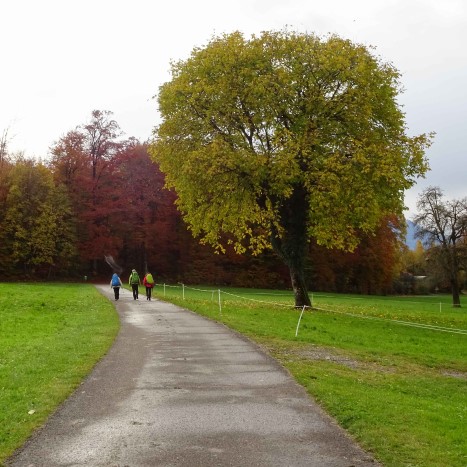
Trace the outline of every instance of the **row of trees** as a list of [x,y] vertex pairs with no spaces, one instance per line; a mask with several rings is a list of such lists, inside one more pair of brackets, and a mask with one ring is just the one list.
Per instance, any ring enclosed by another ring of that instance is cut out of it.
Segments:
[[[308,288],[373,293],[389,292],[401,257],[403,194],[428,168],[424,153],[433,135],[408,136],[397,96],[400,89],[399,72],[373,55],[366,47],[333,36],[323,40],[313,35],[287,32],[266,32],[247,41],[240,32],[215,38],[203,49],[195,49],[189,59],[172,64],[173,79],[162,86],[158,97],[162,120],[149,147],[132,138],[123,139],[119,126],[109,111],[93,111],[91,121],[67,133],[51,147],[51,158],[46,164],[5,158],[5,137],[1,145],[0,210],[1,231],[0,273],[52,275],[78,273],[98,277],[109,272],[109,266],[126,271],[135,266],[142,271],[151,270],[159,279],[263,286],[293,285],[296,306],[309,305]],[[458,280],[457,244],[438,236],[440,224],[428,216],[417,219],[418,227],[444,252],[439,258],[448,259],[451,285]],[[173,204],[177,204],[190,231],[222,256],[192,239]],[[448,229],[448,238],[465,239],[465,222],[458,233]],[[422,213],[432,204],[420,205]],[[165,183],[177,193],[164,190]]]
[[[223,254],[214,254],[212,247],[200,245],[187,229],[175,207],[176,195],[164,188],[164,176],[148,156],[148,148],[134,139],[118,141],[118,131],[110,134],[105,144],[106,150],[90,152],[97,128],[118,127],[108,112],[95,111],[88,124],[71,131],[51,147],[51,159],[44,163],[9,154],[4,138],[0,164],[0,277],[14,279],[79,278],[85,275],[99,279],[106,279],[112,268],[105,262],[105,256],[112,255],[125,275],[135,266],[142,271],[149,269],[155,273],[159,281],[267,287],[289,287],[288,270],[272,252],[265,252],[260,255],[236,254],[231,247]],[[425,246],[420,242],[414,251],[408,250],[401,238],[403,227],[397,217],[385,218],[373,235],[361,235],[359,245],[353,253],[327,249],[312,240],[307,251],[308,286],[314,290],[367,293],[407,293],[446,290],[452,285],[452,272],[442,253],[456,251],[457,291],[464,282],[467,256],[465,238],[465,200],[444,202],[439,189],[432,188],[420,196],[419,234],[424,236]],[[428,217],[427,203],[433,196],[436,216]],[[423,219],[438,219],[436,224],[421,224]],[[441,237],[432,237],[441,230]],[[432,236],[426,231],[431,226]],[[100,135],[101,143],[106,139]]]
[[130,263],[142,267],[150,262],[156,251],[165,251],[168,264],[171,256],[176,256],[167,231],[176,229],[177,217],[172,216],[174,195],[163,189],[163,176],[149,159],[144,146],[134,139],[120,140],[121,132],[110,111],[94,111],[90,122],[69,132],[51,147],[51,156],[47,163],[38,162],[19,157],[2,159],[0,200],[1,206],[0,270],[3,276],[20,274],[54,277],[58,275],[87,275],[96,277],[110,271],[103,261],[104,255],[115,255],[125,264]]
[[[266,251],[259,255],[237,254],[229,245],[224,254],[216,254],[210,246],[200,245],[186,228],[175,205],[176,194],[164,188],[164,176],[148,154],[148,147],[133,138],[122,139],[120,130],[110,111],[94,111],[89,122],[69,132],[52,145],[49,160],[41,162],[8,153],[6,143],[0,161],[0,277],[5,278],[76,278],[85,276],[98,279],[106,278],[111,270],[104,257],[112,256],[125,275],[134,267],[142,271],[151,270],[158,279],[169,282],[204,283],[267,287],[289,287],[288,270],[272,252]],[[399,262],[401,244],[397,232],[398,218],[389,218],[382,222],[375,236],[362,235],[360,245],[354,253],[329,250],[312,241],[306,255],[313,260],[308,271],[310,285],[315,290],[354,291],[364,293],[390,293]]]

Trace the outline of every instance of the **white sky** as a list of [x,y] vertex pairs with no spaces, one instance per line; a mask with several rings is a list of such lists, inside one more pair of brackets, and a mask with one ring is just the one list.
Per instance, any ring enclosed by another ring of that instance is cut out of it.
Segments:
[[394,65],[402,74],[402,82],[406,90],[401,96],[410,135],[433,131],[438,134],[428,154],[432,171],[405,195],[409,218],[414,213],[417,195],[428,185],[441,186],[447,198],[467,197],[467,152],[465,145],[467,124],[467,0],[286,0],[173,0],[166,2],[149,0],[0,0],[0,133],[9,128],[10,151],[24,151],[27,156],[46,157],[50,146],[68,131],[88,121],[93,109],[110,110],[127,137],[134,136],[143,141],[150,139],[152,128],[159,122],[156,102],[152,97],[157,94],[159,86],[169,79],[169,61],[187,58],[194,47],[205,45],[213,35],[240,30],[248,36],[266,30],[289,29],[321,35],[335,33],[356,42],[376,47],[375,53]]

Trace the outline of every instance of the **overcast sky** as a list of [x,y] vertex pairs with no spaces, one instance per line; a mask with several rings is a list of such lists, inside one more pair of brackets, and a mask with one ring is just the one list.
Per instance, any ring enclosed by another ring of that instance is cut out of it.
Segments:
[[267,30],[287,29],[324,35],[331,33],[376,48],[374,52],[401,72],[405,92],[400,96],[410,136],[431,131],[437,132],[434,144],[428,151],[431,169],[427,176],[406,194],[407,216],[414,215],[416,197],[428,185],[437,185],[443,189],[447,198],[459,198],[467,196],[467,34],[467,0],[292,0],[172,0],[165,2],[149,0],[0,0],[0,19],[1,68],[0,77],[0,133],[9,128],[10,151],[24,151],[27,156],[47,157],[49,147],[68,131],[89,120],[93,109],[110,110],[127,137],[133,136],[143,141],[150,139],[152,128],[160,122],[154,97],[161,84],[170,79],[169,61],[187,58],[194,47],[204,46],[212,36],[239,30],[248,35]]

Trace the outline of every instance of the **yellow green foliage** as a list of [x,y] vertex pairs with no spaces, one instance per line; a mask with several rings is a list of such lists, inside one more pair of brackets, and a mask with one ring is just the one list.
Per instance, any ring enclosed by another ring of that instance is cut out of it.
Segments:
[[[167,185],[177,190],[179,207],[194,234],[221,249],[227,233],[239,251],[248,248],[257,253],[270,245],[271,234],[283,240],[290,233],[288,228],[301,222],[307,238],[315,237],[319,244],[352,250],[358,242],[358,233],[372,231],[384,215],[401,213],[403,209],[403,193],[428,169],[424,153],[433,135],[407,136],[404,115],[397,102],[400,87],[398,71],[390,64],[384,63],[366,47],[335,36],[322,39],[312,35],[283,31],[268,32],[246,39],[238,32],[213,38],[205,47],[195,48],[189,58],[172,64],[172,80],[161,86],[158,100],[163,122],[155,129],[151,153],[166,175]],[[300,220],[290,219],[291,210]]]

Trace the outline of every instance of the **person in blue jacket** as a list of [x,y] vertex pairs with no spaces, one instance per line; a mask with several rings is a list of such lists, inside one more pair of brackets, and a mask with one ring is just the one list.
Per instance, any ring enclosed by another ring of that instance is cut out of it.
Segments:
[[119,290],[122,285],[123,285],[121,280],[117,273],[114,273],[110,282],[110,285],[112,289],[113,287],[115,298],[115,300],[119,300]]

